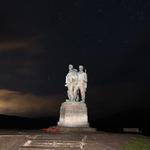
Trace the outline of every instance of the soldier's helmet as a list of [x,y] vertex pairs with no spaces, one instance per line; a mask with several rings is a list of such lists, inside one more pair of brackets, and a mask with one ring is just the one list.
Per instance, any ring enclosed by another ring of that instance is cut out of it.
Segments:
[[79,65],[79,70],[83,70],[84,66],[83,68],[83,65]]
[[71,64],[70,63],[68,67],[70,68],[68,69],[73,69],[73,65]]

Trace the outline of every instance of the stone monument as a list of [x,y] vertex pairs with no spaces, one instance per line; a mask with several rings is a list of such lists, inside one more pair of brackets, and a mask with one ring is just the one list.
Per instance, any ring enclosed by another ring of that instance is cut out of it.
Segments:
[[67,87],[68,91],[67,90],[68,98],[66,101],[61,104],[60,112],[60,116],[58,124],[59,127],[75,128],[80,128],[88,130],[92,128],[89,128],[88,117],[87,107],[85,102],[85,98],[87,86],[87,75],[86,71],[82,65],[79,66],[79,71],[78,71],[72,67],[74,66],[70,64],[69,67],[69,71],[67,75],[66,76],[65,86]]

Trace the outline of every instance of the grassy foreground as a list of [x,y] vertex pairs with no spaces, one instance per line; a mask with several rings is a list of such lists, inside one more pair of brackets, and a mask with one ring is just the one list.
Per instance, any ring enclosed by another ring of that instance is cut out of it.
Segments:
[[135,139],[131,141],[120,150],[150,150],[150,138],[138,138],[136,139]]

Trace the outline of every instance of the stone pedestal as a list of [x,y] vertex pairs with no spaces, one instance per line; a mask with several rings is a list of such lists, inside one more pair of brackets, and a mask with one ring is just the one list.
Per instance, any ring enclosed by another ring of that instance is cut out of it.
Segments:
[[66,102],[62,103],[60,110],[60,116],[58,124],[58,126],[63,127],[89,127],[88,119],[87,108],[85,103],[81,102]]

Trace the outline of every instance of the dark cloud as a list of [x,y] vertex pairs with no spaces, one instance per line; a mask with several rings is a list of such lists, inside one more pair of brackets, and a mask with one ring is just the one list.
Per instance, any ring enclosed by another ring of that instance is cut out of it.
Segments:
[[33,52],[36,53],[37,51],[37,54],[40,49],[36,48],[38,47],[37,41],[43,37],[41,36],[31,36],[33,37],[24,38],[26,39],[20,38],[16,38],[15,40],[13,39],[8,39],[10,38],[6,39],[0,40],[0,52],[6,51],[10,52],[8,51],[12,52],[15,51],[13,52],[20,51],[24,51],[30,53],[28,52],[33,53]]

